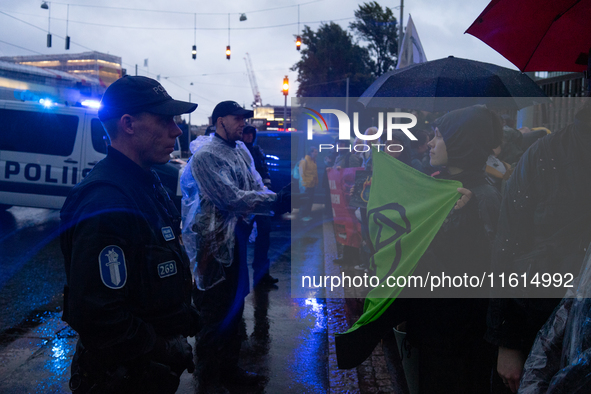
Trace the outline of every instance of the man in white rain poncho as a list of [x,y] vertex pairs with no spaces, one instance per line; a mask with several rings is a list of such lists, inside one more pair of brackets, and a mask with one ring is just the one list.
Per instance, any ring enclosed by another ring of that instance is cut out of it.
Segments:
[[218,104],[213,111],[212,120],[216,128],[215,134],[200,137],[191,144],[193,155],[189,163],[190,171],[185,171],[182,178],[183,196],[184,234],[189,254],[193,262],[197,289],[194,295],[194,301],[200,312],[204,325],[196,345],[199,392],[226,392],[223,384],[253,385],[260,381],[258,376],[239,369],[237,365],[241,342],[239,330],[244,304],[244,297],[249,293],[249,280],[246,255],[250,220],[253,214],[262,215],[271,215],[279,196],[265,187],[260,176],[255,169],[253,159],[241,140],[246,118],[253,117],[253,112],[232,101],[225,101]]

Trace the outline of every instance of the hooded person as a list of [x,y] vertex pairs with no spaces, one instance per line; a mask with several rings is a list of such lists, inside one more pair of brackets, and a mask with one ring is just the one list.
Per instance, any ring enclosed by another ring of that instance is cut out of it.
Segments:
[[359,156],[355,154],[354,149],[349,140],[342,140],[337,137],[335,140],[335,146],[337,146],[337,154],[334,161],[333,168],[337,169],[346,168],[361,167],[363,163],[363,159]]
[[[371,143],[358,137],[357,136],[354,146],[366,145],[366,147],[361,151],[356,153],[362,160],[362,165],[365,170],[372,171],[372,156]],[[365,130],[364,135],[369,136],[374,135],[378,133],[378,128],[373,126]]]
[[505,124],[503,128],[503,142],[501,152],[499,155],[499,159],[510,164],[514,167],[524,153],[524,149],[522,148],[523,142],[523,135],[518,129],[517,131],[515,121],[511,116],[504,114],[502,118]]
[[301,220],[305,222],[306,221],[312,220],[311,214],[314,200],[315,189],[318,183],[318,171],[316,161],[319,152],[317,148],[313,146],[308,148],[308,154],[298,163],[300,178],[305,189],[302,204],[301,202],[300,212]]
[[264,184],[267,188],[271,189],[271,181],[269,172],[267,164],[266,165],[265,155],[261,147],[256,144],[257,134],[257,130],[254,126],[246,125],[243,130],[243,136],[242,140],[253,158],[256,170],[262,178]]
[[[502,131],[500,122],[494,113],[482,106],[474,106],[449,112],[435,122],[435,136],[430,142],[430,165],[439,166],[443,169],[433,175],[437,178],[461,181],[463,188],[471,190],[471,198],[460,208],[452,209],[428,248],[419,261],[414,275],[446,275],[453,276],[468,273],[489,271],[491,245],[494,238],[501,197],[498,191],[485,181],[485,163],[492,149],[500,144]],[[394,326],[406,319],[407,341],[419,349],[419,393],[489,393],[491,368],[494,355],[492,347],[483,340],[486,327],[487,299],[462,298],[414,299],[396,299],[391,308],[398,308],[398,312],[391,312]]]
[[384,148],[385,152],[392,157],[402,162],[407,165],[411,166],[411,140],[402,131],[398,130],[392,131],[392,135],[391,139],[385,139],[384,142],[385,147]]
[[502,144],[502,130],[499,118],[484,106],[475,106],[449,112],[435,121],[436,133],[434,139],[429,142],[431,162],[433,166],[433,156],[440,152],[432,152],[438,142],[444,141],[446,159],[436,157],[436,164],[446,167],[439,176],[451,179],[459,178],[462,183],[468,182],[469,185],[484,182],[486,162],[493,149]]
[[[256,215],[253,222],[253,227],[256,222],[256,235],[254,251],[254,256],[252,264],[253,271],[253,284],[259,288],[273,288],[278,279],[273,277],[269,274],[270,262],[268,258],[268,252],[270,245],[271,217],[264,215]],[[265,187],[271,190],[271,181],[263,150],[257,145],[255,145],[256,141],[257,129],[252,126],[248,125],[244,127],[242,140],[253,158],[256,170],[262,178]]]

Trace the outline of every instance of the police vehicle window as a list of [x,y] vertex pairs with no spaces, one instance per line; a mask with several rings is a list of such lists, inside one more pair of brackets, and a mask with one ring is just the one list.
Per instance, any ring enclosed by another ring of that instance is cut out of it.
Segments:
[[291,135],[287,134],[282,135],[280,134],[269,134],[265,135],[261,133],[257,135],[257,139],[256,144],[260,146],[263,150],[265,154],[269,154],[277,156],[283,160],[290,160],[291,148]]
[[0,150],[64,156],[68,156],[73,152],[79,120],[77,116],[58,114],[47,111],[37,112],[0,109]]
[[100,153],[107,154],[107,145],[110,145],[110,141],[108,136],[100,120],[95,118],[91,120],[91,137],[92,143],[94,150]]

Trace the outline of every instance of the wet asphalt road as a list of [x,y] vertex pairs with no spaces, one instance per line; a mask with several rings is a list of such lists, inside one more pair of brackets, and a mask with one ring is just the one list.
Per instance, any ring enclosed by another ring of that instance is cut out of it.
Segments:
[[[77,336],[59,320],[62,292],[65,277],[57,232],[59,220],[57,211],[15,207],[0,214],[0,255],[3,261],[0,267],[0,392],[15,393],[67,393],[68,367]],[[327,311],[325,300],[316,298],[298,299],[291,298],[291,236],[290,221],[276,221],[272,232],[271,261],[271,274],[280,280],[277,288],[266,291],[254,291],[247,297],[244,316],[246,330],[239,363],[244,369],[261,374],[267,378],[266,384],[256,389],[230,388],[237,393],[323,393],[328,391],[328,364]],[[310,224],[305,230],[305,242],[306,266],[315,267],[322,265],[323,247],[321,227]],[[182,377],[178,393],[195,393],[195,380],[186,372]],[[249,265],[253,253],[249,249]]]
[[58,233],[59,219],[59,212],[52,210],[14,207],[6,211],[0,211],[0,333],[16,326],[44,311],[55,311],[61,303],[61,297],[65,280],[62,255],[60,249]]

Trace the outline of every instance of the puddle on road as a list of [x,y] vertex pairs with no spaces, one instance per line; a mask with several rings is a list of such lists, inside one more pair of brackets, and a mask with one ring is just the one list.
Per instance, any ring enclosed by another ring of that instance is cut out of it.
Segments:
[[[3,375],[7,377],[0,385],[0,391],[5,390],[9,392],[22,388],[26,388],[26,392],[45,393],[66,393],[70,392],[67,387],[70,373],[69,369],[72,356],[74,352],[77,338],[77,334],[60,320],[61,312],[42,311],[32,314],[18,326],[4,333],[5,342],[1,352],[4,366]],[[8,342],[11,337],[13,341]]]
[[316,392],[321,392],[326,389],[327,381],[327,329],[326,304],[324,299],[308,298],[306,299],[294,299],[300,308],[299,319],[302,321],[309,321],[312,325],[304,328],[299,335],[300,339],[297,347],[293,350],[292,355],[294,362],[290,367],[291,371],[291,375],[294,380],[302,384],[309,390]]

